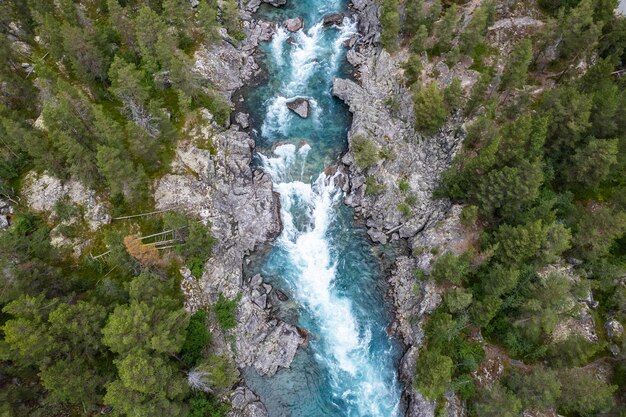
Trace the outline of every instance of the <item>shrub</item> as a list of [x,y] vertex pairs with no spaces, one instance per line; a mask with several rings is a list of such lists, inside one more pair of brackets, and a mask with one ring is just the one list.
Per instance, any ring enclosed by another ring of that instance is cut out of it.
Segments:
[[408,217],[412,215],[410,206],[406,203],[399,203],[397,207],[398,210],[403,216]]
[[437,132],[437,130],[443,126],[447,118],[447,114],[444,96],[435,83],[433,82],[424,87],[418,89],[415,93],[413,98],[414,102],[415,122],[415,129],[427,135],[431,135]]
[[235,299],[231,300],[226,299],[220,292],[217,302],[214,305],[214,310],[219,324],[222,329],[226,330],[234,328],[237,324],[235,317],[235,312],[237,304],[240,299],[240,294]]
[[352,138],[351,142],[356,164],[362,169],[365,169],[378,163],[378,147],[370,140],[361,135],[357,135]]
[[452,313],[456,313],[465,309],[471,305],[473,297],[472,293],[462,288],[455,288],[448,291],[445,296],[445,304],[448,310]]
[[471,205],[464,207],[461,213],[460,217],[460,221],[463,226],[468,227],[473,226],[476,222],[478,218],[478,207],[474,205]]
[[191,367],[195,365],[200,358],[202,351],[211,341],[211,336],[207,329],[206,318],[207,320],[207,313],[203,310],[199,310],[191,316],[189,323],[186,330],[186,337],[181,352],[181,356],[183,361],[187,367]]
[[379,183],[377,179],[373,176],[369,174],[366,178],[365,185],[365,193],[370,196],[375,195],[382,194],[380,193],[384,192],[385,188],[384,184]]
[[445,393],[451,381],[453,365],[451,358],[435,352],[425,351],[420,354],[417,360],[415,380],[414,383],[422,394],[431,399],[438,399]]
[[576,368],[565,371],[561,376],[562,386],[562,394],[559,403],[559,411],[568,414],[572,414],[576,413],[582,416],[591,416],[607,409],[612,405],[613,401],[612,395],[617,390],[617,386],[610,385],[604,382],[591,372],[580,368]]
[[458,256],[451,252],[447,252],[438,258],[433,267],[431,273],[431,278],[440,283],[448,281],[459,286],[464,281],[469,270],[469,262],[466,255]]

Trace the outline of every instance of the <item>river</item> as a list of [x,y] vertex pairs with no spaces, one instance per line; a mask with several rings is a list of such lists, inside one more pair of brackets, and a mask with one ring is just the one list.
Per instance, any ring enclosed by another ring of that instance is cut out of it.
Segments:
[[[401,353],[400,345],[386,332],[390,319],[389,309],[383,298],[385,287],[378,263],[364,229],[353,221],[353,212],[343,204],[343,193],[335,186],[334,178],[324,173],[325,169],[337,160],[347,147],[347,135],[351,120],[346,106],[331,95],[333,77],[349,77],[344,41],[356,33],[356,23],[346,17],[340,26],[325,28],[322,24],[323,16],[335,12],[346,12],[346,0],[307,0],[290,3],[282,9],[262,8],[259,13],[265,19],[279,22],[292,17],[304,17],[304,28],[294,34],[280,28],[271,41],[262,47],[262,58],[269,74],[267,81],[246,93],[246,101],[257,146],[256,162],[272,175],[275,190],[280,194],[283,230],[270,253],[255,267],[268,281],[288,295],[290,300],[281,309],[282,318],[300,326],[310,333],[308,346],[299,351],[290,369],[284,369],[271,378],[262,378],[252,370],[244,372],[247,383],[263,400],[271,416],[314,417],[318,416],[375,417],[394,417],[400,414],[401,387],[397,379],[397,368]],[[295,98],[306,98],[311,105],[309,118],[303,119],[288,109],[286,102]]]

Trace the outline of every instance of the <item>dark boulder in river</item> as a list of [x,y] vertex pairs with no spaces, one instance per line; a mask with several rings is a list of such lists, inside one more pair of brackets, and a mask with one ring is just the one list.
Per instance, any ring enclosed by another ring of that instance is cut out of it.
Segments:
[[303,98],[297,98],[288,102],[287,103],[287,107],[294,112],[299,116],[303,118],[308,118],[310,105],[308,100]]
[[343,13],[332,13],[334,14],[330,14],[323,17],[323,25],[324,27],[328,27],[336,25],[341,25],[345,16]]

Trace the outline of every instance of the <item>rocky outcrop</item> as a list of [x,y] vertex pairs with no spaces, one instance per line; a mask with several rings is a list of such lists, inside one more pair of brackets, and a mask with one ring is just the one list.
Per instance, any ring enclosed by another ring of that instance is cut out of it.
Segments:
[[616,319],[612,318],[613,319],[608,320],[605,325],[605,329],[607,336],[610,340],[617,340],[621,337],[624,332],[624,328],[622,324]]
[[308,100],[304,98],[296,98],[286,103],[287,107],[292,111],[302,118],[308,118],[309,114],[310,104]]
[[191,141],[181,144],[176,151],[173,172],[158,180],[155,185],[155,199],[158,209],[175,208],[195,213],[206,223],[211,225],[212,232],[218,243],[213,250],[213,255],[207,263],[200,284],[213,301],[221,291],[225,297],[233,298],[240,292],[243,284],[242,266],[244,257],[273,239],[281,230],[278,197],[272,190],[272,183],[268,174],[250,167],[255,142],[246,134],[233,127],[226,131],[215,133],[210,123],[210,118],[205,110],[200,121],[196,120],[189,134],[197,141],[211,141],[212,149],[200,149]]
[[[357,136],[362,136],[375,143],[385,158],[374,166],[364,169],[355,164],[354,153],[350,151],[343,157],[343,162],[350,167],[351,179],[351,190],[345,201],[366,219],[369,235],[375,242],[384,243],[401,238],[410,238],[443,218],[450,206],[446,201],[432,199],[432,192],[438,184],[440,174],[449,166],[463,138],[463,130],[459,128],[461,120],[454,118],[435,135],[424,137],[415,132],[411,125],[413,106],[410,93],[402,85],[401,63],[406,59],[399,54],[393,57],[384,51],[377,51],[372,48],[363,48],[361,52],[350,50],[351,61],[359,67],[360,85],[350,80],[336,79],[333,86],[333,94],[347,103],[353,115],[353,124],[349,134],[350,143]],[[369,175],[380,185],[378,193],[366,192],[366,180]],[[390,99],[397,100],[398,113],[394,114],[387,104]],[[403,189],[399,188],[400,181],[407,184]]]
[[251,79],[259,75],[262,71],[254,59],[253,53],[260,42],[271,39],[274,29],[271,23],[249,19],[245,21],[246,39],[235,48],[236,42],[230,39],[227,34],[221,33],[227,41],[218,42],[209,46],[204,45],[194,53],[194,71],[204,83],[223,94],[227,100],[230,100],[234,91],[244,86]]
[[273,376],[280,367],[287,368],[292,362],[298,347],[304,343],[305,339],[296,327],[285,323],[272,317],[271,311],[272,307],[269,297],[273,287],[263,283],[261,275],[255,275],[244,289],[237,313],[237,320],[239,324],[234,331],[236,338],[236,354],[238,363],[247,366],[253,366],[260,375]]
[[232,411],[227,415],[230,417],[267,417],[268,415],[267,411],[263,403],[259,401],[259,398],[251,390],[244,386],[240,386],[231,395],[231,399]]
[[111,217],[106,206],[96,195],[95,191],[87,188],[77,180],[72,179],[65,182],[46,173],[40,174],[32,171],[25,176],[24,185],[21,192],[28,205],[32,210],[45,213],[49,215],[53,214],[56,204],[63,201],[73,205],[80,206],[84,211],[83,217],[91,230],[95,231],[102,225],[110,223]]

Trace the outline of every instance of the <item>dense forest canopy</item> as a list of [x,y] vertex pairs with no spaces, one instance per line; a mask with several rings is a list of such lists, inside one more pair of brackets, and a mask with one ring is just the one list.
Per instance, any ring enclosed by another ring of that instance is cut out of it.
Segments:
[[[450,389],[468,401],[471,416],[517,416],[522,410],[555,411],[566,416],[625,415],[626,338],[622,332],[608,331],[626,320],[626,164],[626,18],[615,12],[617,1],[593,0],[554,1],[516,2],[507,6],[517,16],[529,15],[541,20],[532,30],[521,30],[496,41],[490,38],[490,29],[505,6],[497,1],[467,2],[461,1],[381,0],[382,45],[390,52],[408,48],[412,54],[405,65],[405,81],[414,93],[415,128],[425,135],[434,134],[452,115],[464,117],[467,136],[451,168],[446,173],[436,194],[465,205],[461,218],[467,230],[480,236],[468,251],[460,255],[449,252],[439,256],[428,275],[418,269],[418,279],[432,278],[444,289],[443,303],[428,319],[425,330],[427,342],[418,360],[415,383],[424,396],[440,400]],[[423,69],[425,62],[441,60],[451,69],[468,58],[479,75],[471,90],[464,93],[457,78],[444,87],[428,81]],[[476,382],[481,362],[504,357],[507,368],[491,386]],[[581,317],[590,317],[595,341],[567,326]]]
[[[11,227],[0,236],[0,267],[2,271],[0,330],[0,415],[9,416],[91,415],[102,412],[128,416],[224,416],[229,407],[222,402],[239,376],[231,357],[213,353],[208,323],[232,323],[234,302],[222,299],[214,309],[190,314],[184,310],[178,269],[185,264],[199,277],[214,241],[206,227],[193,217],[172,213],[115,222],[93,231],[80,219],[83,208],[66,199],[57,201],[50,218],[31,212],[19,192],[29,170],[62,179],[78,181],[108,201],[114,218],[154,210],[150,189],[152,180],[166,171],[186,118],[198,108],[208,108],[219,124],[227,123],[231,105],[193,72],[193,53],[200,46],[222,41],[222,36],[242,39],[237,4],[232,0],[220,2],[204,0],[193,9],[187,0],[139,1],[97,0],[91,1],[13,0],[0,3],[0,199],[12,206]],[[90,242],[78,259],[67,251],[51,244],[52,224],[63,239],[83,238]],[[177,247],[165,254],[143,237],[168,230]]]

